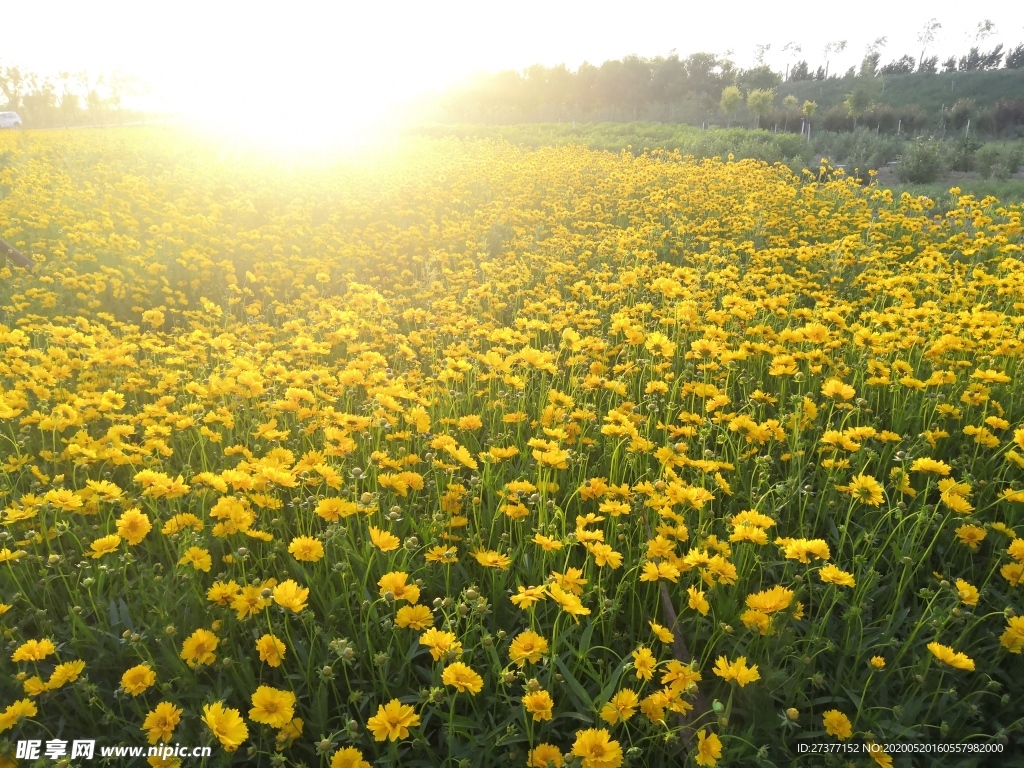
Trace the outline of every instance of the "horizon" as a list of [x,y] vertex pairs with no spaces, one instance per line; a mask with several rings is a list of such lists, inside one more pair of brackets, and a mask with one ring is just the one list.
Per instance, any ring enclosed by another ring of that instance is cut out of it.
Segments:
[[[1024,9],[1004,8],[976,19],[946,0],[919,11],[870,1],[854,19],[822,19],[820,9],[801,1],[784,14],[745,0],[733,9],[744,25],[723,23],[716,14],[653,1],[630,9],[633,19],[660,21],[623,24],[617,7],[608,2],[543,4],[537,0],[484,11],[464,0],[451,0],[436,7],[402,6],[397,14],[354,5],[328,8],[302,0],[284,10],[266,3],[204,5],[195,1],[139,7],[121,0],[109,0],[84,6],[62,2],[43,2],[5,10],[9,27],[18,32],[6,43],[0,66],[17,66],[47,78],[65,71],[134,77],[143,92],[127,96],[125,107],[197,120],[240,135],[293,135],[298,119],[312,132],[352,135],[396,119],[413,109],[484,74],[510,70],[519,71],[535,64],[570,68],[634,55],[647,59],[703,52],[730,59],[743,70],[756,66],[756,45],[767,46],[763,61],[778,72],[803,59],[812,70],[825,63],[825,44],[847,40],[845,50],[830,55],[829,72],[839,75],[862,61],[867,47],[885,35],[888,39],[880,48],[882,63],[922,52],[916,36],[931,17],[943,24],[927,54],[943,58],[968,52],[979,24],[986,18],[994,23],[994,32],[978,43],[982,49],[1024,43]],[[302,105],[302,114],[291,116],[288,104]],[[58,28],[46,23],[51,17],[64,20]],[[283,113],[268,117],[268,109]]]

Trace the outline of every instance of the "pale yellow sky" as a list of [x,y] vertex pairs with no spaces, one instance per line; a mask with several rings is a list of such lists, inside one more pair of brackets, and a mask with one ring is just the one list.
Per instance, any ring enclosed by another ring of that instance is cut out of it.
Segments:
[[779,69],[797,59],[781,50],[788,41],[798,43],[813,67],[822,62],[826,42],[848,39],[846,53],[832,58],[832,71],[860,62],[867,44],[885,34],[890,39],[882,51],[883,62],[907,53],[918,55],[917,32],[933,16],[944,25],[933,51],[942,57],[966,51],[977,23],[989,17],[998,32],[983,44],[1024,42],[1024,3],[966,4],[950,0],[904,3],[874,0],[838,5],[800,0],[784,3],[738,1],[719,3],[526,0],[485,3],[460,0],[379,3],[204,0],[91,0],[87,3],[50,0],[4,1],[0,65],[18,64],[38,72],[119,70],[136,75],[151,86],[150,105],[228,121],[246,121],[276,108],[288,110],[298,103],[314,110],[318,119],[364,123],[384,113],[392,105],[463,80],[474,72],[524,68],[532,63],[576,65],[634,54],[650,56],[706,51],[731,55],[740,66],[751,66],[756,44],[771,43],[767,60]]

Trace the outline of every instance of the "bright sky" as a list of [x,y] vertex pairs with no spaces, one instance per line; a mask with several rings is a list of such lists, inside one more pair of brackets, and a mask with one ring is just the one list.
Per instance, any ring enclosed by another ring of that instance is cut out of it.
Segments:
[[[524,68],[532,63],[577,65],[636,53],[646,57],[703,51],[730,55],[741,66],[752,66],[756,44],[772,44],[766,60],[778,69],[806,57],[813,68],[824,61],[823,47],[830,41],[849,40],[845,53],[832,57],[831,71],[843,70],[862,59],[866,45],[883,35],[889,39],[881,54],[883,63],[905,53],[920,54],[916,36],[927,19],[935,16],[943,25],[932,51],[942,57],[966,52],[978,23],[987,17],[995,23],[996,33],[981,46],[1024,42],[1024,4],[1011,2],[966,4],[958,0],[931,0],[927,3],[871,0],[840,4],[792,0],[786,3],[740,0],[725,3],[636,0],[566,0],[389,2],[182,0],[3,0],[3,40],[0,63],[46,74],[84,69],[96,73],[118,70],[138,77],[152,89],[147,105],[226,122],[285,121],[295,124],[364,124],[386,113],[389,107],[464,80],[474,72]],[[791,41],[803,47],[796,58],[781,51]]]

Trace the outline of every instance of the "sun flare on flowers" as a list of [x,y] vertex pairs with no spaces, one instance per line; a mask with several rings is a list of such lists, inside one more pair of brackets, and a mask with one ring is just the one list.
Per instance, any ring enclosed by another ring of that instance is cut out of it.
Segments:
[[[730,718],[691,722],[690,764],[754,764],[760,747],[782,754],[795,727],[847,744],[889,733],[894,706],[916,714],[915,727],[960,742],[985,731],[1021,693],[1014,671],[1024,647],[1018,594],[1024,585],[1024,437],[1022,205],[961,190],[937,199],[801,164],[814,147],[773,134],[742,152],[729,131],[713,137],[723,159],[702,158],[709,137],[678,126],[671,150],[641,126],[578,125],[565,145],[559,128],[491,125],[477,138],[438,126],[361,155],[265,153],[166,124],[0,133],[0,236],[32,262],[31,270],[0,255],[0,617],[14,678],[0,712],[0,734],[14,742],[34,729],[83,733],[92,723],[77,694],[99,703],[110,740],[183,741],[191,728],[222,751],[280,754],[273,761],[364,768],[386,752],[395,763],[441,764],[449,741],[489,745],[489,722],[519,722],[525,741],[494,754],[533,766],[669,765],[679,761],[679,743],[648,737],[712,701],[732,701]],[[936,609],[951,619],[933,635],[902,631],[932,623]],[[472,87],[456,99],[462,109],[489,90]],[[842,702],[870,690],[857,715]],[[920,667],[910,689],[898,685],[910,665]],[[660,59],[656,74],[694,63]],[[824,707],[804,706],[809,684]],[[769,686],[779,710],[759,705]]]

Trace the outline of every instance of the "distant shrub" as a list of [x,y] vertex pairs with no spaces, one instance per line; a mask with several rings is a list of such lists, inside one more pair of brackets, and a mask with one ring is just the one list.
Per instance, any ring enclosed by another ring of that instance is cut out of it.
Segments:
[[853,119],[844,106],[838,105],[824,112],[819,122],[821,129],[832,132],[853,131]]
[[943,159],[941,146],[936,142],[918,140],[909,144],[905,152],[901,155],[897,173],[898,178],[905,183],[928,183],[936,181],[943,171]]
[[965,137],[955,142],[949,142],[945,145],[948,152],[946,163],[947,167],[952,170],[967,172],[975,170],[975,153],[983,146],[972,137]]
[[999,133],[1004,133],[1015,128],[1024,126],[1024,100],[1001,100],[997,101],[992,111],[992,128]]

